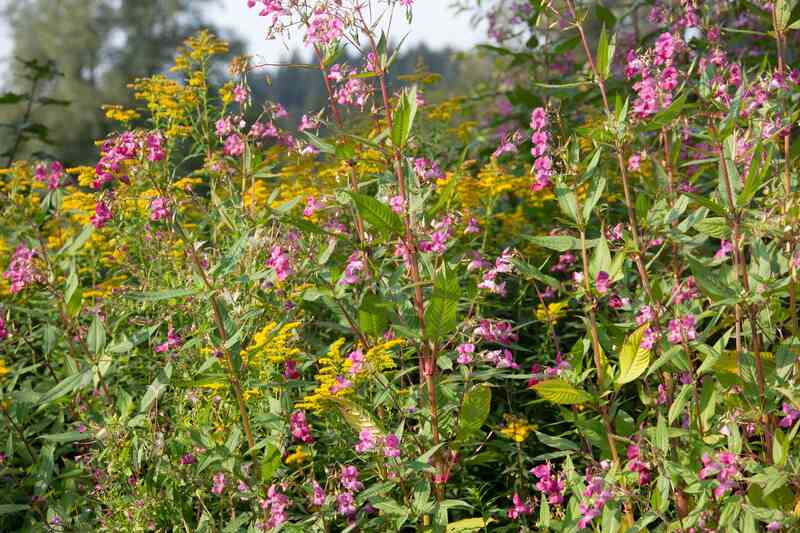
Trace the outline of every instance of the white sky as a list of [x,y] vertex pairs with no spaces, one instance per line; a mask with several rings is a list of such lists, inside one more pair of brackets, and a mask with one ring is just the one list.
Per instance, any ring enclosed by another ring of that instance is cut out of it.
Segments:
[[[433,48],[437,49],[449,46],[460,49],[466,49],[481,41],[482,36],[478,30],[471,27],[468,15],[463,13],[457,15],[449,5],[451,0],[415,0],[413,21],[411,25],[406,24],[404,11],[396,8],[390,37],[393,42],[398,42],[406,33],[410,32],[406,43],[413,44],[424,42]],[[258,15],[258,4],[253,9],[247,8],[247,0],[217,0],[217,7],[211,10],[208,18],[215,21],[224,27],[235,29],[248,43],[249,53],[262,56],[268,62],[276,62],[283,56],[288,54],[287,50],[293,46],[299,48],[302,44],[302,36],[296,32],[289,44],[278,41],[268,41],[264,38],[267,19]]]
[[[471,27],[468,14],[456,14],[449,6],[451,0],[415,0],[414,19],[410,26],[406,24],[402,9],[396,9],[390,40],[397,42],[410,30],[406,43],[413,44],[423,42],[436,49],[448,46],[459,49],[466,49],[483,40],[483,32]],[[207,18],[220,26],[234,30],[248,43],[249,53],[260,56],[267,62],[277,62],[288,54],[287,44],[277,41],[268,41],[264,39],[266,19],[258,16],[258,7],[251,9],[247,7],[247,0],[216,0],[216,4],[210,9]],[[9,64],[11,51],[9,30],[4,21],[0,18],[0,75],[5,75]],[[288,47],[301,45],[302,35],[294,35]]]

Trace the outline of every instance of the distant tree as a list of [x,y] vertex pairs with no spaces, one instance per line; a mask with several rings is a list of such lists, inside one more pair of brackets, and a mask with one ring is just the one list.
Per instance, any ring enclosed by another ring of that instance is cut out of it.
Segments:
[[[129,104],[132,97],[126,85],[134,78],[148,76],[164,71],[169,65],[179,44],[187,37],[202,28],[215,29],[202,16],[203,10],[212,0],[0,0],[0,4],[12,33],[12,55],[23,60],[53,61],[64,75],[51,92],[52,97],[70,101],[70,107],[46,110],[54,154],[70,163],[89,161],[97,151],[91,140],[108,133],[109,126],[100,109],[101,104]],[[234,52],[241,52],[241,44],[234,42],[231,47]],[[20,79],[15,73],[12,66],[12,79]]]

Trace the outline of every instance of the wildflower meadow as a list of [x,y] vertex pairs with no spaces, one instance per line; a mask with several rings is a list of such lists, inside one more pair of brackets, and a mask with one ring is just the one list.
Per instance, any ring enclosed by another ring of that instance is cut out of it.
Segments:
[[[57,63],[27,60],[20,90],[0,94],[0,105],[19,108],[0,166],[0,531],[317,532],[800,532],[800,341],[798,299],[800,259],[800,5],[796,1],[462,0],[454,4],[487,30],[486,43],[456,59],[481,76],[465,88],[441,90],[442,77],[419,64],[415,72],[389,77],[405,41],[396,21],[414,23],[419,0],[227,0],[247,4],[269,40],[300,36],[308,62],[286,66],[230,53],[228,44],[207,30],[195,33],[175,52],[172,69],[129,81],[133,107],[96,102],[116,129],[98,140],[93,160],[64,162],[27,148],[47,140],[48,109],[67,104],[47,95],[60,76]],[[253,96],[275,67],[312,69],[325,88],[326,105],[295,117],[282,103]]]

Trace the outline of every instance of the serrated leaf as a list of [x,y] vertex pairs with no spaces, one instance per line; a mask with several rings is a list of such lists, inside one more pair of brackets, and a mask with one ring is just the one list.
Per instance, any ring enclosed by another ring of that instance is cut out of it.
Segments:
[[358,320],[360,328],[368,335],[375,337],[382,335],[386,331],[389,321],[387,317],[386,309],[382,303],[382,299],[378,296],[373,294],[366,294],[358,311]]
[[458,438],[462,439],[470,434],[477,432],[489,416],[491,404],[491,388],[486,385],[479,385],[474,387],[465,393],[459,417],[459,423]]
[[642,338],[649,324],[644,324],[631,334],[624,342],[619,354],[619,373],[615,381],[616,385],[622,385],[633,381],[643,374],[649,365],[651,351],[641,347]]
[[447,335],[456,328],[458,323],[457,312],[460,290],[458,279],[453,272],[445,268],[437,277],[434,284],[434,289],[431,295],[429,303],[425,311],[425,338],[437,340]]
[[373,416],[365,409],[354,402],[347,399],[334,397],[329,399],[337,408],[344,419],[357,433],[363,430],[368,430],[376,437],[382,438],[386,436],[386,431],[378,425]]
[[404,229],[402,219],[387,205],[370,196],[359,193],[352,192],[348,192],[353,201],[358,212],[362,219],[380,231],[395,235],[399,235],[403,233]]
[[566,405],[575,404],[582,404],[591,400],[592,396],[586,392],[577,388],[570,383],[561,379],[554,379],[540,382],[532,387],[542,398],[553,403]]

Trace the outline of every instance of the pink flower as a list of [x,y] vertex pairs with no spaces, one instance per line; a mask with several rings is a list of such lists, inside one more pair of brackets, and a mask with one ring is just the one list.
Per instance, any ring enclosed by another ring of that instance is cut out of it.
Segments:
[[233,125],[231,120],[227,117],[218,119],[215,124],[215,130],[216,134],[220,137],[225,137],[233,131]]
[[399,457],[401,453],[399,448],[400,440],[394,433],[390,433],[384,438],[383,445],[384,456],[389,457]]
[[39,280],[40,276],[33,266],[33,259],[36,254],[33,250],[23,245],[18,245],[10,261],[7,270],[2,274],[10,283],[10,291],[12,294],[20,292],[21,290]]
[[800,410],[796,409],[791,405],[787,403],[783,403],[782,408],[784,415],[779,424],[783,428],[789,428],[793,426],[798,419],[800,419]]
[[223,151],[225,155],[235,157],[242,155],[244,148],[244,142],[241,136],[237,133],[231,133],[226,139],[224,143]]
[[247,100],[249,96],[249,90],[246,86],[238,85],[233,89],[233,100],[240,104],[244,104]]
[[303,131],[316,129],[320,126],[318,121],[314,118],[310,118],[308,115],[304,114],[301,118],[301,122],[298,127],[298,131],[302,132]]
[[163,137],[160,132],[154,132],[147,135],[145,142],[147,146],[148,152],[147,159],[152,162],[157,162],[163,160],[166,155],[163,146]]
[[683,342],[684,336],[686,341],[691,341],[696,339],[696,329],[695,331],[696,320],[694,316],[690,314],[680,318],[670,320],[669,327],[668,340],[673,344],[679,344]]
[[634,153],[629,157],[628,162],[628,169],[632,172],[640,170],[641,162],[641,158],[642,158],[640,153]]
[[355,350],[348,355],[348,360],[351,364],[349,371],[350,374],[357,374],[362,368],[365,362],[365,358],[363,352],[360,350]]
[[225,488],[225,477],[224,473],[219,472],[213,476],[213,483],[211,491],[214,495],[221,495]]
[[312,443],[314,440],[310,432],[310,429],[306,421],[305,413],[302,411],[294,411],[290,417],[290,431],[293,437],[297,440],[307,444]]
[[346,490],[350,491],[357,492],[363,489],[363,484],[358,479],[359,472],[356,466],[348,465],[342,467],[340,475],[340,483]]
[[175,333],[174,329],[170,326],[168,330],[167,339],[166,341],[158,345],[154,348],[154,352],[159,353],[165,353],[174,350],[178,348],[182,345],[182,339]]
[[312,505],[319,507],[325,503],[326,495],[324,491],[317,481],[315,479],[312,484],[313,490],[313,494],[311,500]]
[[357,509],[356,509],[353,496],[351,492],[345,492],[337,495],[338,512],[345,516],[351,516],[355,514]]
[[464,234],[474,234],[480,232],[480,227],[478,222],[473,216],[468,219],[467,225],[464,230]]
[[359,442],[355,445],[354,450],[358,453],[364,453],[371,450],[375,447],[377,443],[375,438],[370,429],[362,429],[359,434]]
[[366,269],[366,262],[363,253],[359,251],[354,251],[349,257],[343,274],[338,283],[341,285],[352,285],[360,281],[360,274]]
[[639,309],[639,313],[637,314],[636,321],[637,325],[642,325],[649,322],[653,321],[655,318],[655,311],[650,305],[646,305]]
[[300,374],[297,368],[297,362],[291,359],[286,361],[283,374],[284,378],[288,380],[296,379],[300,379]]
[[404,211],[404,201],[402,196],[398,195],[391,198],[390,197],[389,204],[392,210],[393,211],[398,214],[402,214]]
[[471,343],[466,343],[458,346],[457,351],[459,354],[457,361],[460,364],[468,364],[472,362],[472,355],[475,351],[475,346]]
[[290,261],[289,255],[278,245],[272,247],[270,257],[267,261],[266,265],[274,271],[278,280],[282,282],[286,280],[293,272]]
[[508,509],[507,514],[509,519],[517,519],[521,515],[526,514],[530,514],[532,511],[532,507],[530,504],[526,503],[520,498],[519,494],[515,492],[512,498],[512,506]]
[[106,225],[113,217],[112,213],[107,203],[101,200],[96,203],[95,208],[95,214],[91,217],[90,222],[96,227],[94,228],[100,229]]
[[5,319],[1,316],[0,317],[0,341],[5,340],[8,336],[8,331],[6,328],[6,323]]
[[267,499],[261,501],[261,506],[264,510],[269,509],[270,513],[269,517],[265,525],[267,529],[273,529],[278,527],[288,521],[288,517],[286,513],[286,509],[290,503],[288,497],[280,491],[276,485],[272,484],[269,488],[267,494]]
[[150,207],[150,220],[155,221],[161,220],[167,218],[171,215],[170,211],[167,207],[167,202],[166,198],[161,197],[157,197],[151,200]]
[[536,107],[532,112],[530,121],[530,125],[531,129],[536,130],[541,130],[548,126],[548,120],[546,112],[543,107]]
[[724,239],[722,239],[720,243],[720,247],[719,248],[714,255],[714,260],[721,260],[727,258],[730,253],[733,252],[733,246],[731,242]]
[[609,274],[604,271],[601,271],[597,273],[595,281],[595,285],[597,292],[601,294],[605,294],[609,290],[611,283],[609,276]]
[[45,164],[38,164],[34,176],[36,180],[47,184],[48,190],[52,191],[60,187],[64,173],[62,163],[55,161],[50,164],[49,171]]

